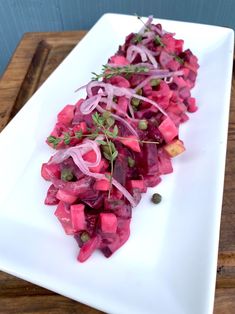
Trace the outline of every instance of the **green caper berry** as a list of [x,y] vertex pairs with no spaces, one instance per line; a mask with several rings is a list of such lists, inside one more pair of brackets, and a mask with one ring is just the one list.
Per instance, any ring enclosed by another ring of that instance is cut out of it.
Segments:
[[161,202],[162,198],[162,196],[160,194],[156,193],[155,192],[152,196],[152,199],[151,199],[154,204],[159,204]]
[[141,130],[146,130],[148,128],[148,124],[147,120],[140,120],[138,123],[138,128]]
[[151,86],[154,87],[159,85],[160,84],[160,80],[158,79],[152,79],[150,82]]
[[139,106],[140,102],[140,100],[136,98],[132,98],[131,102],[132,106],[137,107]]
[[133,167],[135,166],[135,160],[130,157],[128,157],[128,166],[132,168]]
[[71,169],[68,169],[64,168],[63,170],[62,168],[61,175],[61,180],[66,181],[72,181],[74,177],[73,173],[72,173]]
[[82,231],[82,234],[80,236],[81,241],[84,243],[90,240],[90,237],[88,233],[84,231],[83,233]]

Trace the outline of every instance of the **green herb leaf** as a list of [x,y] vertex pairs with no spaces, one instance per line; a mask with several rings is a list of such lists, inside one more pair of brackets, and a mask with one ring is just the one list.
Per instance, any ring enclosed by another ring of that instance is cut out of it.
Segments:
[[116,137],[117,137],[119,129],[118,131],[118,128],[116,124],[113,129],[113,136]]
[[141,42],[143,38],[141,34],[136,33],[134,38],[132,40],[133,43],[140,43]]
[[81,130],[80,131],[76,131],[75,134],[75,138],[80,139],[82,138],[83,134]]
[[108,130],[106,130],[104,131],[107,136],[111,138],[115,138],[116,137],[114,133],[113,135],[113,132]]
[[95,125],[99,126],[103,126],[104,124],[105,119],[97,112],[96,113],[92,115],[92,118]]
[[111,161],[112,159],[112,157],[108,154],[105,152],[103,152],[104,157],[108,160]]
[[57,146],[62,140],[61,138],[58,138],[54,136],[49,136],[47,139],[48,143],[52,144],[55,149]]
[[102,145],[107,145],[107,143],[105,141],[101,140],[97,140],[95,141]]
[[71,138],[70,134],[66,132],[65,134],[64,132],[64,139],[63,139],[65,144],[68,145],[70,144]]
[[165,46],[162,41],[159,35],[157,35],[154,40],[154,41],[156,45],[160,45],[161,47],[165,47]]
[[183,65],[184,64],[184,60],[175,54],[173,55],[175,60],[179,62],[179,63]]
[[118,155],[118,151],[117,150],[113,152],[112,155],[112,160],[115,160]]

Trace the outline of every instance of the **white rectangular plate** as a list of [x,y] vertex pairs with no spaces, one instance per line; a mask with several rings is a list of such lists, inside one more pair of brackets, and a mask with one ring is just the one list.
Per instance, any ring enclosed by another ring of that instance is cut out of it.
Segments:
[[[64,235],[62,228],[53,215],[54,208],[42,205],[49,185],[40,178],[41,163],[47,161],[52,152],[44,142],[55,122],[57,112],[68,103],[73,103],[81,96],[73,92],[77,87],[89,81],[92,71],[100,72],[101,66],[117,49],[128,33],[138,31],[142,25],[135,17],[112,14],[106,14],[97,23],[2,132],[0,136],[1,153],[0,158],[0,269],[66,296],[110,313],[123,314],[151,314],[155,313],[174,314],[203,314],[212,312],[214,295],[224,172],[234,41],[232,29],[204,25],[164,20],[158,20],[166,30],[177,33],[177,38],[185,39],[185,48],[189,48],[199,57],[200,69],[196,87],[192,94],[197,98],[199,109],[181,129],[181,136],[186,146],[186,152],[174,160],[174,173],[163,177],[163,181],[157,188],[149,190],[133,213],[130,240],[108,260],[97,251],[85,264],[79,264],[76,260],[78,249],[73,238]],[[162,203],[157,206],[152,205],[149,198],[157,190],[163,197]]]

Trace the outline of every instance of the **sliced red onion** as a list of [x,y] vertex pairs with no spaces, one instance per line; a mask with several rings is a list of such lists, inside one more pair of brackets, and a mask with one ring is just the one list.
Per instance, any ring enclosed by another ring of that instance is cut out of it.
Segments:
[[148,49],[145,47],[141,45],[141,47],[139,44],[139,46],[145,53],[148,58],[153,65],[154,68],[158,68],[158,64],[154,56],[154,54],[158,54],[157,52],[153,52]]
[[167,73],[164,74],[164,72],[161,74],[153,75],[149,76],[138,85],[135,88],[136,92],[137,91],[142,88],[150,81],[153,79],[167,78],[175,76],[178,76],[183,74],[183,72],[181,71],[169,72],[167,69]]
[[130,203],[134,208],[137,205],[132,195],[119,183],[116,179],[112,178],[112,183],[125,197]]
[[166,77],[165,76],[164,81],[168,84],[172,83],[173,79],[173,77]]
[[86,87],[86,89],[88,97],[89,97],[93,96],[92,89],[92,88],[96,87],[100,87],[101,88],[105,87],[106,83],[97,81],[92,81],[88,83]]
[[134,112],[133,108],[130,102],[129,102],[128,106],[130,113],[132,119],[135,119]]
[[164,33],[164,31],[161,31],[157,26],[153,25],[150,26],[151,30],[152,30],[158,34],[160,36],[162,36]]
[[134,53],[136,53],[140,54],[142,62],[143,62],[147,61],[147,57],[145,52],[144,52],[142,48],[134,45],[132,45],[128,47],[127,52],[126,59],[131,63],[135,58]]
[[91,97],[87,99],[81,104],[80,108],[81,114],[82,112],[85,116],[86,115],[90,113],[96,108],[100,101],[102,97],[102,94],[98,94],[96,95]]
[[[66,148],[68,149],[59,150],[52,158],[50,162],[51,163],[59,163],[63,161],[71,156],[71,153],[80,154],[83,162],[87,167],[94,167],[98,166],[101,160],[101,154],[98,143],[96,141],[88,140],[90,139],[85,139],[82,144],[72,147]],[[94,162],[90,162],[86,161],[82,158],[82,155],[92,150],[96,153],[96,159]],[[103,136],[99,136],[95,139],[103,139]]]
[[74,91],[77,92],[87,87],[87,84],[80,86],[79,88]]

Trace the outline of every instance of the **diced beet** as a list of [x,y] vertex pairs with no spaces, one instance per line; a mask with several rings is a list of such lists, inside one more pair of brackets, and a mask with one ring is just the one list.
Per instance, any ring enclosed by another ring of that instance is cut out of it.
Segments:
[[143,88],[143,90],[144,96],[148,97],[149,96],[152,94],[152,87],[150,83],[147,83]]
[[65,125],[69,125],[72,121],[74,117],[74,113],[75,107],[74,105],[66,105],[58,114],[57,116],[58,122],[63,123]]
[[99,246],[100,244],[100,237],[96,236],[90,239],[90,240],[83,244],[82,248],[80,250],[77,258],[79,262],[85,262]]
[[74,231],[77,232],[81,230],[84,230],[86,227],[85,215],[84,210],[85,206],[82,204],[76,204],[70,206],[71,217],[71,221]]
[[63,169],[67,169],[71,170],[72,173],[77,180],[79,180],[85,176],[84,174],[77,166],[74,162],[72,158],[69,158],[65,160],[60,164],[60,170],[62,171]]
[[110,59],[109,58],[111,64],[112,63],[119,65],[129,65],[129,61],[123,56],[117,55],[112,56]]
[[89,151],[83,155],[83,159],[88,162],[95,162],[96,160],[96,154],[94,150],[91,150]]
[[71,218],[69,209],[68,205],[61,201],[60,201],[54,214],[59,220],[66,234],[71,235],[75,234],[71,223]]
[[147,188],[144,180],[130,180],[128,181],[128,185],[131,189],[135,189],[136,188],[140,190],[140,192],[145,193],[147,190]]
[[146,170],[146,174],[151,174],[149,175],[157,174],[158,172],[158,158],[157,160],[158,150],[156,144],[152,143],[150,143],[144,145],[144,159]]
[[116,233],[117,229],[117,217],[112,213],[100,213],[100,220],[101,228],[102,232],[107,233]]
[[172,173],[173,171],[173,169],[170,157],[169,156],[164,150],[160,149],[159,148],[158,154],[159,166],[159,170],[160,174],[165,174]]
[[105,194],[103,192],[99,191],[94,191],[97,193],[94,193],[92,199],[91,197],[88,199],[84,199],[84,198],[82,199],[85,204],[86,204],[90,207],[94,209],[99,209],[103,207],[104,200]]
[[159,125],[159,130],[163,136],[166,142],[168,143],[178,135],[178,130],[172,120],[168,117]]
[[97,181],[95,182],[93,188],[98,191],[108,191],[110,188],[110,181],[107,179],[103,179],[99,180],[95,180]]
[[117,159],[115,160],[114,167],[113,176],[121,185],[125,186],[126,181],[127,169],[128,171],[127,157],[124,155],[120,153],[119,152]]
[[104,208],[105,210],[109,210],[114,211],[121,206],[125,205],[124,204],[124,201],[119,199],[113,198],[115,197],[111,197],[109,198],[105,198],[104,203]]
[[59,178],[60,176],[60,166],[57,164],[55,164],[43,163],[41,169],[41,175],[45,180],[50,181],[51,181],[52,178]]
[[178,128],[181,122],[181,116],[183,114],[180,114],[180,115],[175,113],[171,111],[168,111],[168,117],[170,118],[177,128]]
[[105,159],[101,159],[100,163],[95,167],[89,167],[89,170],[94,173],[104,173],[107,169],[109,166],[109,164],[107,160]]
[[135,187],[132,191],[132,195],[136,204],[138,204],[141,200],[141,193],[140,189],[136,188]]
[[123,197],[123,196],[122,192],[114,187],[112,189],[112,194],[115,198],[120,199],[124,198]]
[[85,122],[80,122],[80,123],[73,126],[73,129],[74,133],[78,132],[82,132],[82,134],[86,134],[87,132],[87,126]]
[[136,136],[132,135],[129,135],[122,139],[119,139],[120,142],[124,145],[130,148],[134,151],[136,152],[140,152],[141,151],[140,148],[139,143]]
[[167,68],[168,63],[173,59],[173,58],[174,57],[165,51],[163,49],[159,57],[159,61],[160,63],[163,68]]
[[173,71],[177,71],[180,67],[180,63],[179,62],[175,60],[172,60],[168,62],[167,66],[169,70]]
[[188,105],[188,111],[192,113],[193,112],[197,111],[198,107],[196,106],[196,102],[195,98],[191,97],[190,98],[189,97],[187,101]]
[[56,198],[59,200],[69,204],[73,204],[77,199],[77,196],[75,196],[71,194],[66,191],[62,190],[59,189],[56,195]]
[[119,97],[117,102],[116,113],[122,115],[124,114],[125,115],[127,111],[128,107],[128,103],[129,103],[128,99],[124,96],[120,96],[122,97]]
[[146,175],[148,176],[144,176],[145,185],[148,187],[154,187],[160,183],[161,181],[161,177],[160,177],[156,175],[152,176],[150,175]]
[[95,182],[95,179],[91,177],[86,176],[81,179],[77,181],[73,182],[67,182],[57,179],[53,179],[52,182],[57,188],[67,192],[72,195],[79,197],[81,199],[87,199],[91,198],[92,200],[94,193],[94,191],[92,187],[94,182]]
[[113,238],[108,237],[107,239],[111,240],[109,244],[105,245],[105,243],[102,247],[102,252],[106,255],[104,256],[109,257],[116,251],[128,240],[130,233],[130,219],[124,219],[118,218],[118,224],[117,229],[116,236],[112,237]]
[[177,40],[176,38],[175,43],[175,51],[177,55],[182,52],[183,48],[184,40]]
[[183,123],[189,120],[189,116],[188,118],[187,114],[183,113],[183,115],[182,113],[180,119],[181,117],[181,123]]
[[189,87],[184,87],[179,90],[179,95],[182,99],[186,99],[186,98],[190,97],[191,94],[190,91]]
[[[130,86],[130,84],[128,80],[121,76],[117,76],[119,75],[113,77],[109,80],[112,85],[115,85],[120,87],[129,88]],[[108,71],[107,72],[108,74]]]
[[51,185],[50,185],[49,189],[48,189],[46,198],[44,202],[47,205],[56,205],[60,202],[59,201],[56,197],[57,191],[58,193],[58,188],[56,188],[53,184]]

